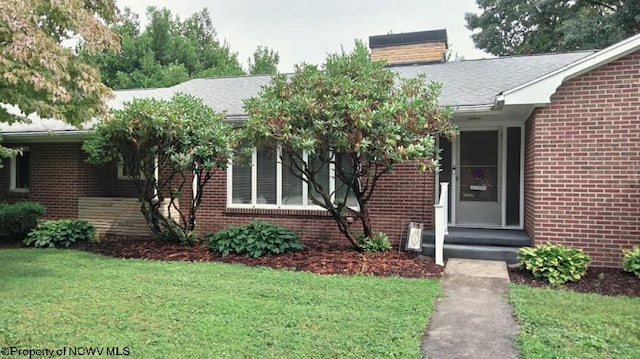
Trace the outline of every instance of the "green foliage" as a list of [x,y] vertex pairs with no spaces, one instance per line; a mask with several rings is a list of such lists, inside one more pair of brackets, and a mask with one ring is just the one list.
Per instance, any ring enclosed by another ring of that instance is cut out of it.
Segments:
[[633,273],[639,277],[640,277],[640,246],[636,246],[631,250],[623,251],[624,255],[622,265],[622,266],[625,271]]
[[277,66],[279,62],[279,54],[273,50],[266,47],[258,46],[253,54],[253,58],[249,58],[248,61],[249,72],[251,75],[268,74],[272,74],[272,75],[277,73]]
[[376,252],[387,251],[391,249],[392,247],[389,241],[388,237],[385,233],[379,232],[379,233],[370,238],[362,236],[357,239],[360,245],[360,249],[366,252]]
[[[106,26],[118,16],[115,0],[90,1],[80,0],[50,1],[46,0],[2,0],[0,4],[0,77],[0,121],[9,123],[27,121],[26,115],[36,114],[42,118],[54,118],[77,126],[87,121],[108,115],[107,103],[112,91],[102,83],[97,68],[61,43],[71,37],[82,40],[87,53],[118,50],[117,36]],[[0,145],[0,157],[7,157],[8,150]]]
[[23,242],[28,246],[43,247],[69,247],[70,244],[80,242],[94,242],[96,234],[94,226],[88,222],[83,220],[53,220],[47,221],[37,226],[37,228],[30,232]]
[[33,202],[20,202],[14,204],[0,203],[0,237],[2,237],[19,240],[24,239],[30,231],[36,228],[38,219],[44,214],[45,208],[41,204]]
[[468,29],[473,32],[472,37],[476,47],[495,55],[507,55],[597,49],[605,47],[640,32],[640,2],[633,0],[577,1],[498,0],[476,0],[481,13],[467,13],[465,17]]
[[[138,99],[126,104],[124,109],[113,111],[113,120],[98,123],[92,129],[82,148],[89,154],[88,162],[99,164],[116,162],[123,165],[137,189],[142,212],[154,235],[159,239],[192,244],[195,240],[194,233],[196,216],[205,186],[210,182],[215,170],[226,168],[235,140],[235,133],[230,125],[223,123],[224,115],[203,104],[201,99],[185,94],[177,94],[169,101],[150,99]],[[161,214],[161,206],[167,198],[169,203],[177,203],[185,186],[191,187],[190,174],[196,177],[195,201],[185,201],[179,206],[172,206],[171,211],[178,214],[179,221]],[[158,181],[155,177],[156,168],[162,168],[162,177]]]
[[[119,22],[113,25],[112,30],[121,36],[121,51],[116,54],[106,53],[91,57],[99,66],[103,82],[114,89],[168,87],[194,78],[245,75],[236,53],[232,52],[228,44],[219,41],[209,13],[206,8],[192,15],[183,21],[165,8],[147,7],[148,25],[141,32],[139,16],[126,7]],[[260,57],[260,64],[264,58]]]
[[[457,129],[450,123],[451,109],[437,105],[441,84],[427,81],[424,75],[411,79],[400,79],[394,71],[386,67],[384,62],[371,62],[368,50],[360,40],[351,53],[330,54],[322,66],[304,64],[297,66],[293,75],[275,75],[269,85],[264,87],[258,95],[245,101],[244,106],[250,116],[246,124],[245,135],[248,149],[253,145],[265,148],[282,148],[283,165],[296,177],[310,184],[310,198],[312,202],[328,210],[336,221],[340,230],[355,247],[359,246],[347,223],[345,213],[359,219],[366,236],[372,235],[367,204],[374,191],[380,177],[392,171],[395,164],[413,160],[421,171],[437,168],[438,149],[435,140],[440,136],[452,137]],[[335,164],[336,191],[330,194],[317,174],[331,164]],[[350,196],[357,201],[358,210],[354,211],[347,207],[347,200]],[[304,152],[310,160],[305,161]]]
[[254,220],[249,225],[235,226],[230,226],[213,234],[206,234],[205,237],[209,242],[209,249],[225,256],[230,253],[245,254],[250,257],[256,258],[264,255],[279,254],[293,250],[299,250],[303,249],[303,245],[297,235],[291,231],[280,226],[271,223]]
[[554,285],[559,285],[569,281],[575,282],[581,279],[586,272],[587,267],[591,258],[580,249],[571,248],[561,245],[546,244],[534,247],[524,247],[519,250],[517,255],[520,262],[536,279],[545,280]]

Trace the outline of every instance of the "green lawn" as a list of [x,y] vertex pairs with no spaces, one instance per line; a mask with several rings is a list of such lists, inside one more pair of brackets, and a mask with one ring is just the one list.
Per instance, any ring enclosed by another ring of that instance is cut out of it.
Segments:
[[60,348],[66,346],[128,347],[132,357],[301,358],[420,358],[419,345],[436,297],[441,293],[439,283],[434,280],[393,278],[324,276],[296,272],[211,263],[165,262],[114,259],[70,250],[40,249],[6,249],[0,252],[0,347],[11,346],[26,348]]
[[512,284],[510,292],[510,299],[520,326],[520,335],[518,341],[524,359],[541,358],[640,358],[640,298],[610,297],[593,294],[584,294],[567,291],[544,289],[537,289]]

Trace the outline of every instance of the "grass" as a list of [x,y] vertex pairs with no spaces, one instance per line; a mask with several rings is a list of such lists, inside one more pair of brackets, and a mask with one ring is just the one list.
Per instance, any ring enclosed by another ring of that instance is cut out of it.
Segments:
[[305,273],[213,263],[168,262],[114,259],[77,251],[49,249],[0,249],[0,347],[13,346],[24,348],[60,348],[67,346],[127,347],[133,357],[297,358],[353,358],[420,357],[419,345],[436,297],[441,293],[439,283],[435,280],[394,278],[323,276]]
[[510,298],[516,317],[520,324],[520,333],[518,344],[524,359],[543,358],[640,358],[640,298],[618,297],[611,297],[594,294],[585,294],[559,290],[530,288],[526,286],[511,285]]

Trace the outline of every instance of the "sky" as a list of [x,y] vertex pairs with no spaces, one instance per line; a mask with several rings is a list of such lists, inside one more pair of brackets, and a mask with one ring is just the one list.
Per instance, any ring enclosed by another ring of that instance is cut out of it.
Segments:
[[467,59],[475,59],[491,56],[475,48],[470,37],[471,32],[465,28],[464,13],[479,11],[474,0],[324,0],[320,1],[294,0],[115,0],[119,8],[129,7],[139,16],[143,27],[146,23],[145,13],[147,6],[166,7],[174,14],[184,19],[206,7],[211,15],[219,40],[227,42],[233,51],[238,53],[238,59],[246,67],[247,61],[258,45],[266,46],[277,51],[280,57],[279,72],[292,72],[295,64],[303,63],[322,64],[327,54],[352,50],[355,39],[361,39],[368,43],[369,36],[440,29],[447,29],[449,46],[454,53]]

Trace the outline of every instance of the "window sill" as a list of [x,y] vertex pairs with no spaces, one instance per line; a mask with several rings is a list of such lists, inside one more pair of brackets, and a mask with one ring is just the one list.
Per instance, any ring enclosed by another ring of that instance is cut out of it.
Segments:
[[17,188],[13,189],[10,189],[9,192],[9,196],[12,197],[28,197],[29,193],[29,189]]
[[225,214],[239,214],[258,215],[256,214],[269,215],[296,216],[331,217],[329,212],[322,208],[284,208],[252,207],[226,207]]

